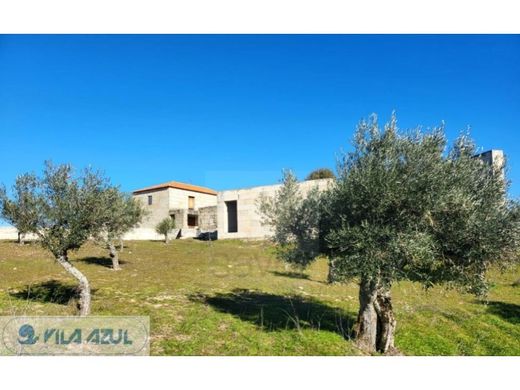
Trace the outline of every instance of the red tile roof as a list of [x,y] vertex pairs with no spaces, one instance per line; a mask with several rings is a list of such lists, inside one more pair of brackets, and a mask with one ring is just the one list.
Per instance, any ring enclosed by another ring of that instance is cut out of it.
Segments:
[[168,182],[140,189],[133,191],[133,194],[137,194],[162,189],[168,188],[172,188],[203,193],[213,195],[217,195],[217,192],[211,189],[190,184],[173,181]]

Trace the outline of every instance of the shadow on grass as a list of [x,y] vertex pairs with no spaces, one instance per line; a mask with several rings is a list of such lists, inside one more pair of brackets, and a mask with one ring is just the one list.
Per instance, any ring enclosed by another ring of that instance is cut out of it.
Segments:
[[520,324],[520,305],[509,303],[502,302],[498,301],[491,301],[486,305],[489,305],[487,309],[489,313],[496,315],[500,317],[505,320],[514,324]]
[[[56,280],[48,280],[50,281],[40,283],[35,285],[27,285],[23,290],[9,293],[12,297],[26,301],[30,301],[46,303],[52,303],[64,305],[68,305],[71,300],[77,300],[79,297],[77,286],[65,284]],[[95,290],[91,290],[92,294]]]
[[331,307],[315,300],[296,295],[290,296],[277,295],[256,291],[236,289],[231,293],[219,294],[212,296],[197,294],[188,297],[193,301],[208,304],[218,311],[231,314],[243,320],[254,324],[266,331],[274,331],[288,329],[306,329],[325,330],[339,334],[346,339],[353,337],[352,328],[356,318],[350,313],[346,313],[340,309]]
[[[102,266],[108,268],[112,268],[112,260],[111,258],[103,257],[85,257],[87,258],[83,258],[75,260],[75,261]],[[122,265],[126,264],[129,262],[123,260],[119,260],[119,264]]]
[[285,277],[296,279],[303,279],[308,280],[310,279],[309,275],[299,272],[295,272],[287,271],[283,272],[277,271],[270,271],[270,273],[276,276]]

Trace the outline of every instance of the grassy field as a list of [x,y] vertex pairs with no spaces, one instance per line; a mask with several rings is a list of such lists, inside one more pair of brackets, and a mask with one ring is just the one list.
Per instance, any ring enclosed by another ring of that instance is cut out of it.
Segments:
[[[358,306],[356,285],[329,285],[325,283],[327,271],[325,261],[317,262],[304,273],[294,272],[275,259],[270,246],[262,242],[223,241],[205,242],[190,240],[177,240],[168,245],[158,242],[127,242],[121,257],[123,270],[119,272],[110,271],[107,252],[91,244],[71,256],[72,261],[89,277],[93,290],[93,315],[149,315],[151,322],[151,354],[156,355],[355,355],[360,354],[350,339],[350,330],[355,319]],[[393,288],[394,304],[398,320],[396,345],[404,355],[520,355],[520,288],[512,285],[520,276],[520,267],[506,274],[492,273],[493,286],[486,303],[477,300],[472,296],[438,287],[426,292],[418,284],[400,283]],[[21,247],[12,242],[0,241],[0,315],[70,315],[75,313],[74,296],[75,282],[35,243]]]

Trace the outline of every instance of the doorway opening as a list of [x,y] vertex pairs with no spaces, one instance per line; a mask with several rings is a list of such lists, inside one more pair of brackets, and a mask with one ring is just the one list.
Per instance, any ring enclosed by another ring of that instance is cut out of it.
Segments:
[[188,215],[187,218],[187,224],[189,228],[193,228],[198,226],[198,216],[196,215]]
[[238,228],[237,207],[237,201],[226,201],[227,212],[228,232],[229,233],[234,233],[238,232]]

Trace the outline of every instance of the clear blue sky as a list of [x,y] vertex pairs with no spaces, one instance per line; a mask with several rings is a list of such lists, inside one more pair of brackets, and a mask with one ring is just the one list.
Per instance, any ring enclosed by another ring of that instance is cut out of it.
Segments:
[[353,130],[360,119],[376,111],[382,122],[396,109],[401,128],[436,126],[444,119],[450,140],[469,125],[477,142],[483,149],[502,148],[509,157],[513,196],[520,195],[520,36],[275,36],[156,36],[150,35],[30,36],[4,36],[0,37],[0,182],[10,186],[18,173],[41,170],[44,161],[69,162],[78,167],[89,165],[102,169],[125,191],[170,180],[175,180],[208,186],[217,190],[274,183],[279,180],[281,168],[292,168],[301,179],[315,167],[333,167],[340,148],[348,149]]

